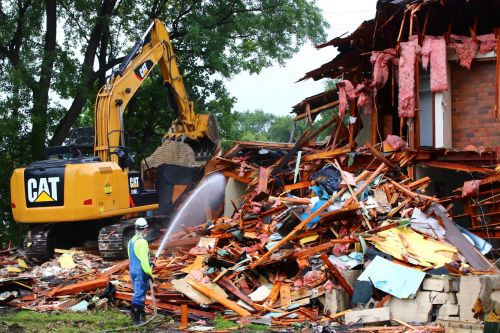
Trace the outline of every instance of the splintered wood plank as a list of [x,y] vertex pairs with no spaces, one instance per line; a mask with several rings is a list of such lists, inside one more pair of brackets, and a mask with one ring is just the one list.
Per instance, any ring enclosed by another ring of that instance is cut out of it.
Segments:
[[352,203],[347,206],[333,211],[324,213],[319,216],[322,218],[322,219],[334,217],[334,216],[339,215],[346,212],[354,211],[359,209],[360,207],[358,203]]
[[268,298],[264,304],[267,306],[272,307],[272,306],[277,299],[279,294],[281,285],[280,282],[275,282],[272,287],[270,295],[269,294]]
[[346,154],[351,152],[351,148],[349,147],[345,147],[347,148],[339,148],[331,150],[314,153],[308,155],[303,158],[304,161],[310,161],[320,159],[329,159],[339,155]]
[[422,178],[408,184],[407,187],[412,191],[421,187],[427,184],[431,181],[430,177],[426,177],[428,176]]
[[417,163],[420,165],[430,166],[432,167],[448,169],[458,171],[473,172],[477,172],[491,175],[496,174],[496,170],[481,167],[477,167],[465,164],[456,163],[450,162],[438,161],[430,160],[428,161],[424,161]]
[[223,174],[223,175],[227,177],[236,179],[237,180],[246,184],[248,184],[252,182],[253,180],[252,178],[244,177],[239,176],[237,173],[232,172],[228,171],[224,171]]
[[[170,303],[161,302],[157,300],[156,305],[158,308],[167,310],[181,314],[181,307],[177,305],[169,304]],[[213,312],[209,312],[196,309],[190,308],[189,313],[193,314],[193,315],[206,318],[213,319],[218,315]],[[119,292],[117,291],[114,296],[116,300],[117,299],[125,300],[131,302],[132,298],[132,294],[130,293]],[[148,306],[153,304],[151,297],[147,295],[145,302]]]
[[187,328],[188,326],[188,309],[187,304],[183,303],[185,304],[181,304],[181,323],[178,329],[181,330],[183,330]]
[[285,185],[284,188],[284,190],[288,192],[294,190],[298,189],[307,188],[310,186],[310,182],[308,181],[302,181],[304,182],[300,182],[293,184]]
[[252,314],[245,309],[234,302],[214,291],[210,289],[201,283],[195,280],[186,277],[186,281],[195,289],[208,297],[209,297],[223,305],[227,308],[233,310],[241,316],[249,316]]
[[439,201],[439,199],[434,197],[432,197],[422,194],[416,193],[411,191],[407,188],[392,180],[389,180],[392,185],[393,185],[402,192],[407,195],[413,198],[417,198],[425,200],[429,200],[435,202]]
[[218,285],[230,292],[244,302],[251,306],[253,306],[253,301],[245,294],[237,288],[237,287],[233,285],[232,281],[228,278],[227,277],[223,277],[215,283],[219,284]]
[[301,230],[308,223],[317,216],[318,216],[328,207],[333,203],[336,198],[341,197],[346,190],[346,187],[335,193],[329,200],[328,200],[317,210],[299,223],[288,235],[284,237],[279,241],[267,252],[259,259],[251,264],[249,268],[254,269],[262,263],[276,250],[291,239],[295,235],[297,231]]
[[373,172],[371,174],[369,178],[365,181],[363,185],[356,189],[355,193],[354,191],[354,196],[350,198],[344,203],[344,207],[345,207],[351,204],[370,184],[380,173],[384,171],[385,167],[385,163],[381,163],[377,169]]
[[112,266],[101,271],[98,277],[102,277],[109,276],[115,273],[128,268],[129,266],[129,260],[127,259],[122,261],[121,261]]
[[104,287],[108,284],[109,280],[109,276],[105,276],[100,278],[88,281],[81,282],[62,287],[55,292],[53,296],[69,295]]
[[290,285],[284,283],[280,285],[280,304],[281,308],[285,308],[291,305],[291,294]]
[[352,297],[353,293],[353,290],[351,286],[345,279],[337,268],[329,259],[327,254],[322,252],[321,257],[321,258],[325,264],[333,274],[348,294]]
[[266,168],[260,167],[259,170],[258,185],[257,183],[256,193],[258,194],[263,192],[264,193],[268,193],[268,184],[269,172],[269,168]]
[[331,240],[326,242],[309,248],[306,248],[297,252],[293,253],[292,258],[297,258],[308,257],[314,254],[316,254],[320,252],[325,251],[337,244],[345,244],[356,243],[360,242],[352,239],[333,239]]

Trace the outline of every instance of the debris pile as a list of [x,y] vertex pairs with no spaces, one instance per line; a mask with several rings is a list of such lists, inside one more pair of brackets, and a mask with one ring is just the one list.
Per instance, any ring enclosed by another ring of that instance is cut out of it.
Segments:
[[[224,214],[199,226],[187,227],[170,235],[166,249],[154,268],[156,307],[169,313],[179,314],[186,305],[191,319],[213,319],[219,314],[231,319],[276,326],[296,325],[305,321],[324,325],[374,325],[392,320],[400,326],[418,328],[436,320],[467,319],[482,318],[486,304],[488,313],[498,313],[500,303],[490,298],[500,286],[495,266],[483,256],[492,246],[456,224],[448,215],[451,205],[444,207],[438,198],[424,194],[430,178],[412,180],[402,171],[413,156],[408,150],[383,154],[369,144],[354,151],[349,147],[327,149],[308,143],[310,138],[305,136],[295,144],[238,143],[223,156],[210,161],[210,169],[224,174],[228,179],[225,198]],[[13,306],[41,311],[68,309],[75,311],[92,307],[102,308],[131,300],[132,289],[128,273],[128,261],[110,263],[89,252],[57,250],[58,258],[30,269],[18,251],[1,251],[0,302]],[[439,326],[425,326],[432,331],[445,330]],[[491,293],[478,293],[487,285]],[[465,279],[476,282],[476,289],[468,289],[472,284]],[[149,295],[145,304],[152,305],[154,300]],[[158,247],[160,240],[151,245],[152,250]]]

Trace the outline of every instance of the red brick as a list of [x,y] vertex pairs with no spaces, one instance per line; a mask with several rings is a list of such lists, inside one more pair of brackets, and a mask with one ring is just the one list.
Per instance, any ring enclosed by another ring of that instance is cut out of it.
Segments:
[[452,116],[452,140],[453,147],[462,148],[470,144],[478,146],[482,145],[495,146],[500,145],[500,120],[495,118],[494,110],[495,104],[495,92],[494,88],[495,76],[495,61],[482,61],[473,63],[470,71],[464,68],[455,63],[451,64],[451,84]]

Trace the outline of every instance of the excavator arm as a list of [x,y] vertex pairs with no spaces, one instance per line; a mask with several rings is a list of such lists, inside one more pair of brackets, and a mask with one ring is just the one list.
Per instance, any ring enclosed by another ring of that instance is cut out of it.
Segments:
[[[95,132],[94,151],[101,161],[111,161],[118,162],[119,154],[122,148],[126,146],[123,116],[126,106],[154,67],[158,65],[162,74],[164,84],[168,89],[177,115],[168,132],[164,135],[164,140],[176,140],[189,142],[195,146],[214,151],[219,146],[218,128],[214,117],[208,114],[195,114],[193,107],[193,102],[189,100],[177,62],[169,35],[164,25],[159,20],[155,20],[150,26],[144,35],[136,43],[123,62],[113,74],[108,83],[102,87],[98,94],[94,112],[95,120]],[[150,42],[144,45],[144,41],[150,30],[151,34]]]

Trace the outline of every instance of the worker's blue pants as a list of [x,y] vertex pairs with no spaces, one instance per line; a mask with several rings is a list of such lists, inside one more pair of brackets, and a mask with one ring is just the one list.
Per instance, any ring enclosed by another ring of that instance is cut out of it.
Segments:
[[131,270],[130,275],[133,288],[132,304],[140,307],[144,307],[149,281],[149,276],[141,269],[139,270]]

